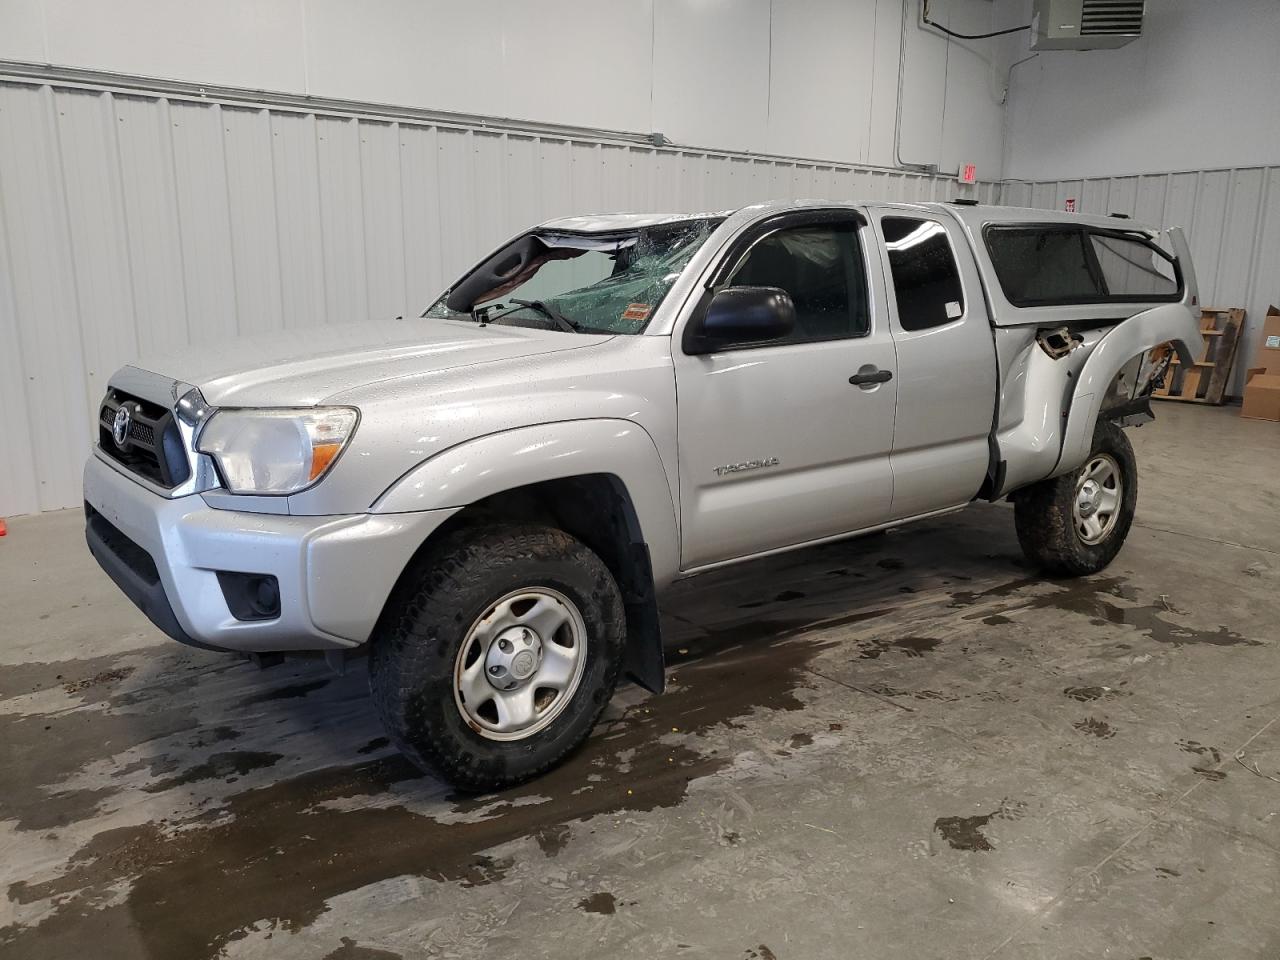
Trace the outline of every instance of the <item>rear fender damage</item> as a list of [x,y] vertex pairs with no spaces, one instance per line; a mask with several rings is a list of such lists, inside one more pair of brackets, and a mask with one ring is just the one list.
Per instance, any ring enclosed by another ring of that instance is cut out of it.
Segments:
[[[1158,355],[1152,360],[1152,351],[1168,343],[1183,364],[1191,365],[1203,348],[1199,318],[1184,303],[1171,303],[1141,312],[1116,326],[1102,338],[1090,354],[1078,376],[1068,412],[1061,454],[1050,476],[1057,476],[1075,470],[1088,455],[1097,421],[1111,399],[1113,407],[1124,408],[1115,402],[1117,395],[1123,395],[1123,372],[1134,369],[1130,400],[1145,398],[1153,381],[1149,375],[1145,384],[1139,381],[1145,364],[1162,362]],[[1135,358],[1139,363],[1131,368]]]
[[1186,303],[1171,303],[1140,312],[1100,334],[1091,330],[1078,342],[1059,331],[1043,331],[1029,347],[1022,369],[1024,415],[1018,424],[998,436],[1000,456],[1007,466],[997,497],[1077,468],[1088,455],[1096,423],[1101,415],[1129,426],[1150,419],[1149,395],[1176,352],[1182,363],[1191,363],[1203,345],[1198,318]]

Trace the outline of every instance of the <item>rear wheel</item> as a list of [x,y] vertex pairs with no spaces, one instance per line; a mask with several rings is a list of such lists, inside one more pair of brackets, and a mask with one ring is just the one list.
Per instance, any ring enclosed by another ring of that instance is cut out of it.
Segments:
[[1018,493],[1015,503],[1015,521],[1019,542],[1027,558],[1048,572],[1072,577],[1103,570],[1120,551],[1132,523],[1137,500],[1137,479],[1136,464],[1131,445],[1121,429],[1110,421],[1100,421],[1095,431],[1091,452],[1079,470],[1038,483]]
[[477,791],[508,787],[548,770],[586,738],[616,686],[625,635],[625,617],[621,595],[608,569],[596,554],[568,534],[552,528],[529,526],[470,529],[456,532],[420,560],[401,583],[371,644],[370,683],[375,704],[391,739],[417,765],[433,768],[460,787]]

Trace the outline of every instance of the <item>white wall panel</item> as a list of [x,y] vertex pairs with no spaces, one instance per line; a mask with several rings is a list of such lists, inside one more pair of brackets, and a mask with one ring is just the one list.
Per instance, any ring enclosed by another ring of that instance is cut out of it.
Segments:
[[364,264],[366,298],[365,311],[371,318],[397,317],[406,302],[402,185],[400,181],[400,131],[396,125],[387,123],[360,124],[359,178],[363,210]]
[[[190,342],[177,196],[174,180],[172,139],[168,119],[170,102],[131,97],[114,97],[115,129],[134,304],[137,342],[151,350],[168,351]],[[31,94],[15,87],[16,98],[26,98]]]
[[[438,156],[440,150],[436,128],[402,125],[399,129],[400,143],[402,226],[406,303],[423,303],[445,286],[442,247],[445,240],[439,232],[440,210]],[[513,138],[508,170],[513,172],[521,201],[532,201],[528,207],[523,202],[514,212],[515,216],[532,222],[537,195],[536,165],[533,160],[533,151],[538,144],[535,140]]]
[[[174,95],[121,94],[95,87],[0,80],[0,391],[0,401],[12,420],[0,452],[0,516],[78,505],[80,467],[91,441],[94,411],[111,371],[141,353],[195,348],[237,335],[420,312],[447,283],[482,254],[525,227],[548,218],[586,212],[725,209],[769,198],[949,199],[957,190],[954,181],[910,173],[703,150],[691,151],[604,139],[407,120],[375,119]],[[990,201],[994,188],[982,184],[977,196]]]
[[[28,404],[29,389],[26,376],[27,363],[22,348],[22,338],[18,324],[18,307],[13,258],[9,254],[6,232],[0,229],[0,405],[8,414],[9,425],[5,430],[0,453],[0,503],[8,503],[10,512],[34,512],[42,507],[32,431],[37,422],[35,411]],[[8,223],[3,185],[3,168],[0,164],[0,214]],[[0,135],[6,131],[5,119],[0,116]]]
[[757,132],[767,129],[769,112],[770,0],[676,0],[654,6],[653,101],[652,127],[678,143],[713,144],[734,150],[762,149],[764,145],[756,140]]
[[5,27],[0,32],[0,58],[28,60],[36,59],[41,62],[48,62],[45,40],[46,31],[42,10],[44,0],[0,0],[0,23]]
[[66,207],[79,314],[93,318],[81,325],[88,402],[96,406],[96,398],[102,396],[111,373],[139,350],[133,319],[135,312],[121,178],[115,145],[116,119],[110,98],[94,97],[63,91],[54,93],[63,180],[67,194]]
[[315,127],[321,238],[325,297],[324,320],[330,323],[339,323],[346,319],[365,315],[368,298],[366,285],[365,250],[360,145],[362,134],[359,122],[352,118],[317,117],[314,121]]
[[226,169],[227,201],[237,330],[247,329],[265,332],[282,328],[284,316],[281,282],[281,257],[277,227],[277,199],[273,171],[273,142],[271,118],[266,110],[216,107],[223,131],[222,150]]
[[28,89],[13,97],[0,90],[0,180],[0,202],[5,220],[7,261],[16,326],[16,341],[0,345],[0,352],[13,352],[21,359],[17,381],[24,385],[29,420],[25,433],[19,429],[13,446],[6,441],[0,455],[31,464],[35,496],[26,503],[27,511],[77,504],[76,462],[88,447],[90,429],[81,321],[69,227],[53,91],[47,87]]
[[180,102],[170,104],[168,112],[172,150],[180,255],[187,322],[192,342],[218,341],[237,335],[236,290],[223,127],[220,108]]
[[[280,34],[279,42],[302,52],[306,59],[306,74],[289,85],[270,89],[387,103],[429,104],[437,108],[489,115],[504,115],[508,90],[503,69],[506,7],[502,0],[377,0],[376,4],[336,0],[304,0],[296,5],[305,12],[305,33]],[[527,54],[520,59],[533,71],[538,68],[529,62],[540,57]],[[547,20],[539,36],[549,36],[554,22]],[[519,4],[537,9],[541,3]],[[546,113],[529,115],[543,120]]]
[[1263,318],[1269,305],[1280,303],[1280,166],[1194,171],[1136,177],[1096,178],[1081,180],[1004,183],[1000,198],[1006,203],[1061,210],[1067,198],[1076,198],[1079,213],[1125,213],[1141,224],[1163,227],[1180,226],[1188,233],[1202,304],[1215,307],[1245,307],[1247,314],[1244,334],[1228,393],[1239,396],[1245,372],[1251,364]]
[[[875,79],[872,68],[876,58],[876,3],[851,3],[846,0],[807,0],[803,3],[773,3],[772,10],[767,151],[783,155],[794,154],[802,143],[804,155],[867,162]],[[896,54],[897,24],[885,47]],[[896,58],[885,57],[896,71]]]
[[[15,58],[57,64],[93,65],[97,68],[164,78],[190,77],[206,83],[226,83],[261,89],[296,89],[306,78],[306,51],[300,41],[306,19],[303,6],[298,0],[249,0],[239,3],[210,3],[205,0],[112,0],[107,4],[78,0],[41,0],[29,6],[29,15],[41,28],[43,47],[41,56],[9,54]],[[1,37],[12,22],[19,30],[32,29],[24,17],[3,17]],[[367,9],[366,5],[351,3],[352,8]]]
[[[327,279],[324,266],[316,120],[314,116],[274,112],[270,117],[272,140],[272,183],[276,196],[276,216],[282,308],[281,326],[288,329],[305,327],[324,322]],[[246,334],[253,331],[253,317],[246,323],[242,317],[241,330]]]
[[[954,171],[959,160],[976,161],[984,176],[996,177],[1002,160],[1003,80],[1015,48],[1006,39],[952,42],[919,22],[921,0],[473,0],[218,0],[114,0],[0,0],[0,56],[29,63],[112,71],[121,75],[385,104],[410,105],[477,116],[647,133],[656,130],[680,145],[893,166],[900,48],[906,43],[903,162]],[[1017,0],[947,0],[933,5],[933,13],[962,31],[981,32],[1025,18]]]
[[[1280,4],[1272,0],[1147,0],[1141,38],[1119,49],[1086,51],[1042,51],[1016,69],[1012,76],[1006,121],[1008,131],[1005,176],[1037,178],[1270,165],[1280,162],[1280,113],[1274,106],[1274,92],[1280,88]],[[1018,36],[1015,60],[1029,55],[1028,37]],[[1031,0],[1022,0],[1024,23],[1030,16]]]
[[[522,118],[544,118],[577,125],[633,130],[656,129],[649,124],[653,95],[653,54],[654,12],[648,0],[539,0],[535,2],[509,2],[479,26],[483,32],[492,34],[495,20],[501,22],[504,34],[501,81],[501,115]],[[456,0],[443,0],[450,17],[457,8]]]

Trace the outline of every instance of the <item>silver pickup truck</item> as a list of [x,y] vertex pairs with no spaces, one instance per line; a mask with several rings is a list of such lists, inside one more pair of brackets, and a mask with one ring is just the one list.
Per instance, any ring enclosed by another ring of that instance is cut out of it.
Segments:
[[474,791],[507,786],[549,769],[586,738],[622,675],[659,693],[664,676],[658,598],[666,585],[714,567],[940,515],[977,500],[1012,499],[1019,542],[1032,562],[1060,576],[1102,570],[1121,548],[1135,512],[1135,458],[1120,426],[1150,416],[1147,397],[1175,351],[1186,363],[1201,348],[1195,278],[1182,232],[1140,229],[1132,221],[965,204],[851,204],[811,201],[765,203],[722,214],[586,216],[549,222],[511,239],[464,275],[417,319],[301,330],[251,342],[219,344],[117,371],[100,408],[99,438],[83,475],[89,547],[105,571],[163,632],[187,644],[257,655],[322,650],[334,661],[366,648],[373,699],[391,738],[411,759]]

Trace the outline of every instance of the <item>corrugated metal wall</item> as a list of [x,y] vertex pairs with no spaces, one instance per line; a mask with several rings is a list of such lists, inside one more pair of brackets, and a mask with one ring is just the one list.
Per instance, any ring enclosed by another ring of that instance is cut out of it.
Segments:
[[[79,505],[80,466],[89,448],[96,405],[113,370],[142,352],[173,349],[258,332],[417,312],[475,258],[526,226],[555,216],[604,211],[715,210],[771,198],[950,199],[954,181],[895,171],[702,151],[659,149],[627,142],[424,121],[379,119],[302,109],[0,78],[0,411],[0,516]],[[983,184],[977,196],[990,201],[996,188]]]
[[1264,315],[1270,303],[1280,305],[1280,166],[1219,169],[1134,176],[1026,183],[1006,181],[1001,188],[1003,203],[1062,210],[1068,198],[1075,198],[1079,213],[1126,213],[1139,222],[1163,227],[1180,226],[1187,230],[1203,305],[1246,308],[1246,327],[1228,393],[1240,395],[1245,370],[1251,365]]

